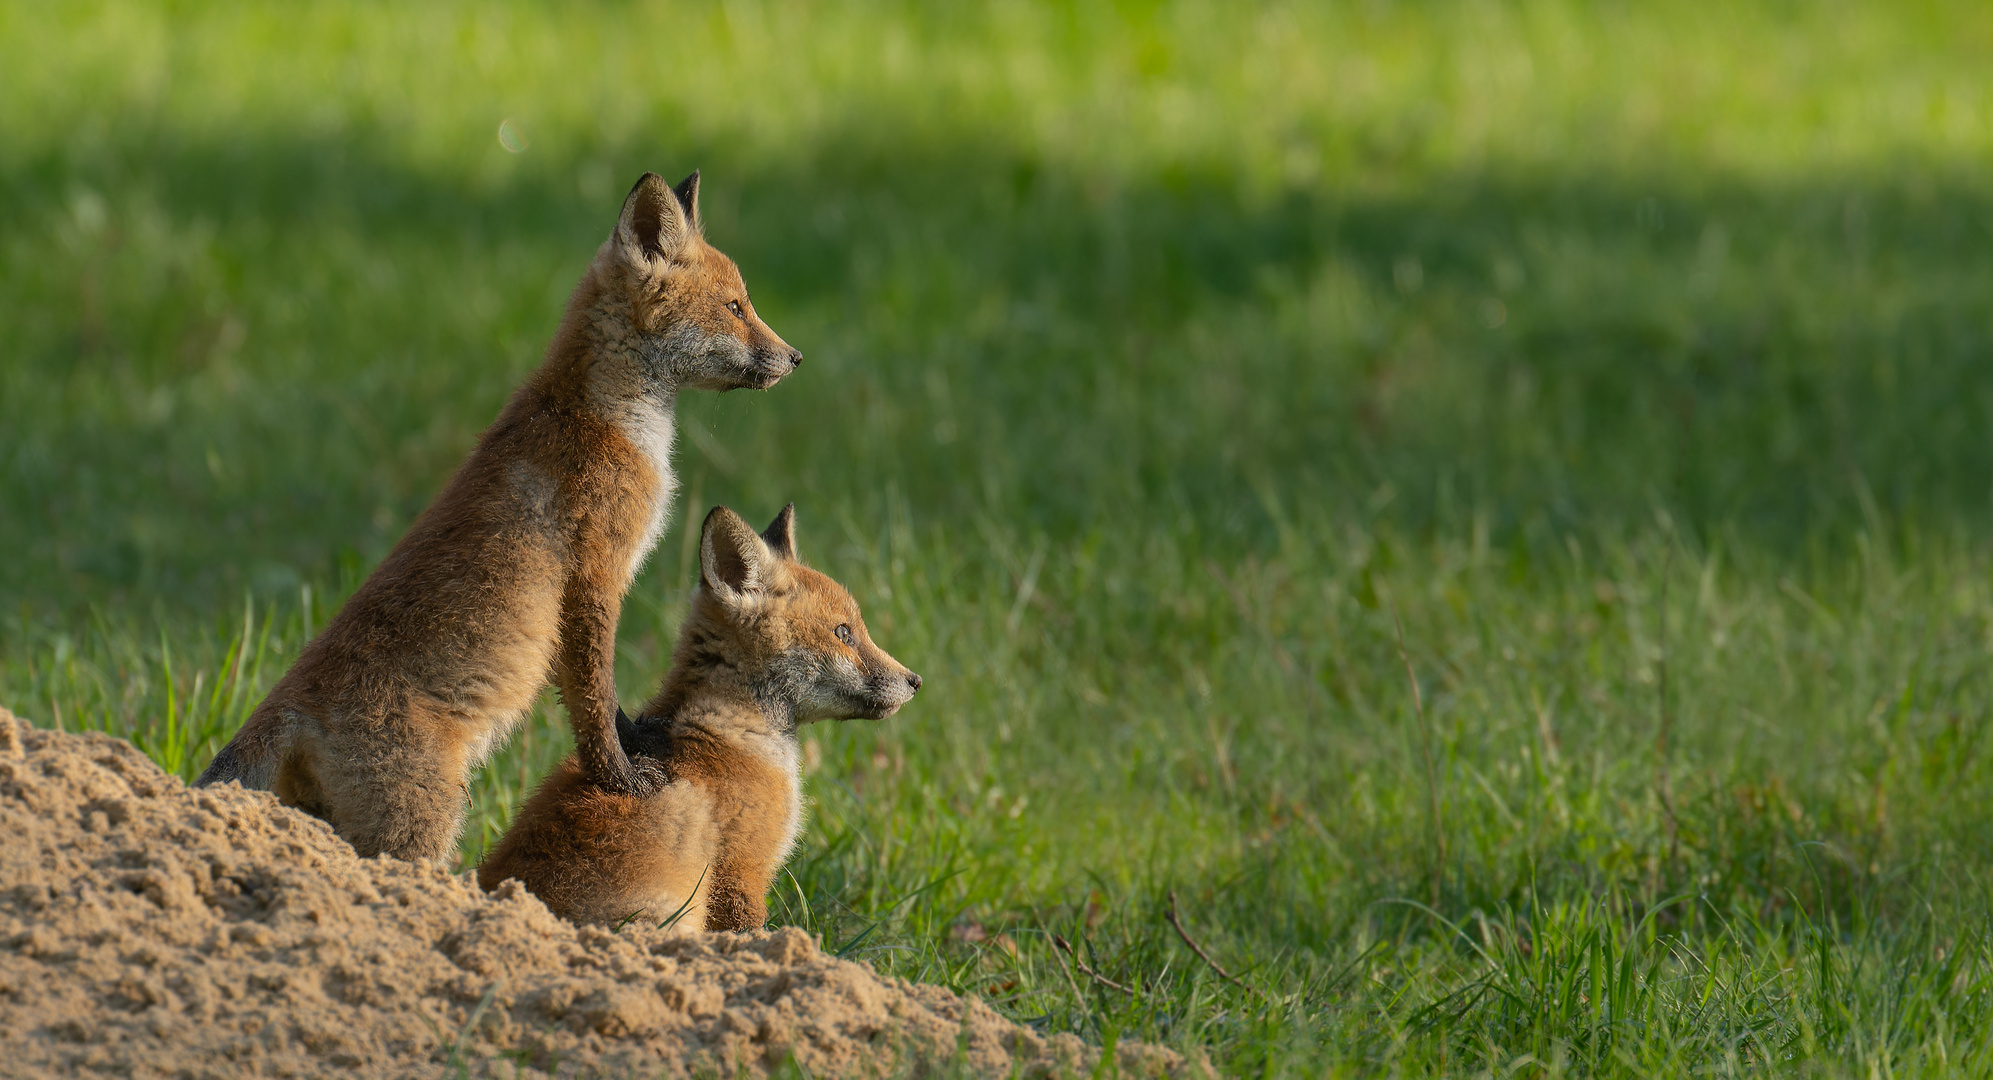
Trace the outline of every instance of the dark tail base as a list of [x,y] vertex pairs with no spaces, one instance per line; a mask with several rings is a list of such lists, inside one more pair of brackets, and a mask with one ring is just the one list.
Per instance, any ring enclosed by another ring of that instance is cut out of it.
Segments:
[[203,787],[241,779],[240,759],[235,746],[231,743],[218,752],[212,761],[195,782],[193,786]]

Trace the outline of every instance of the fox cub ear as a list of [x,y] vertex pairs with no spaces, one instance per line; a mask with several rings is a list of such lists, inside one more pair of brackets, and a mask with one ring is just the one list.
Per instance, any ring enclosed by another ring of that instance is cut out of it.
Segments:
[[[656,269],[677,259],[685,250],[696,228],[678,194],[658,174],[646,172],[626,197],[616,230],[617,245],[632,266],[641,270]],[[691,183],[696,197],[696,182]]]
[[772,555],[792,562],[798,560],[795,533],[795,504],[791,502],[785,506],[770,525],[760,535]]
[[703,235],[703,221],[699,211],[698,196],[700,172],[696,169],[672,190],[693,233]]
[[739,515],[723,506],[713,508],[705,520],[701,538],[701,574],[704,587],[729,606],[742,606],[758,596],[764,579],[766,564],[773,557],[766,544]]

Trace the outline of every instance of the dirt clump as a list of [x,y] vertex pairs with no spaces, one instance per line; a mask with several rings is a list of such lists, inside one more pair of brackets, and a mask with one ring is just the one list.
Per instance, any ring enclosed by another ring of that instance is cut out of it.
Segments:
[[[0,1074],[110,1073],[134,1077],[502,1075],[615,1076],[763,1075],[789,1058],[813,1075],[1059,1075],[1091,1071],[1099,1053],[1071,1035],[1042,1036],[946,989],[880,977],[868,967],[829,956],[795,927],[737,935],[571,926],[511,882],[488,895],[439,864],[360,858],[322,822],[237,786],[190,790],[121,739],[36,730],[0,708]],[[1180,1072],[1183,1060],[1161,1048],[1121,1045],[1116,1058],[1123,1075]]]

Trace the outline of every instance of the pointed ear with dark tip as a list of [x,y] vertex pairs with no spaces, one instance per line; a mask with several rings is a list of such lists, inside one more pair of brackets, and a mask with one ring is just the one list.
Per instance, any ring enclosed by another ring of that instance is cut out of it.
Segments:
[[698,198],[700,175],[699,170],[695,170],[672,190],[693,233],[703,234],[703,222],[699,211]]
[[770,525],[761,534],[761,538],[773,556],[790,561],[797,561],[795,530],[795,504],[791,502],[785,506]]
[[731,510],[721,505],[710,512],[702,528],[701,545],[701,572],[703,585],[725,604],[738,607],[758,596],[762,584],[764,566],[770,555],[765,544],[749,524]]
[[647,172],[638,181],[626,198],[616,230],[618,245],[632,265],[641,268],[653,268],[671,262],[682,253],[692,234],[692,227],[677,195],[659,175]]

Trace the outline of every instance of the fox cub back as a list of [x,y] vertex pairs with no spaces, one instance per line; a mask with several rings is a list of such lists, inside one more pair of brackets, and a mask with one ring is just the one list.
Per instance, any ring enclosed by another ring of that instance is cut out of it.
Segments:
[[803,816],[798,765],[798,725],[817,720],[889,717],[914,696],[922,681],[871,641],[853,597],[835,581],[797,561],[793,503],[761,535],[725,506],[712,510],[701,536],[701,580],[663,685],[634,721],[618,720],[623,749],[648,782],[635,793],[603,789],[570,757],[541,785],[478,871],[484,889],[516,878],[557,913],[575,922],[617,922],[632,915],[718,931],[758,928],[766,922],[765,893],[794,844]]

